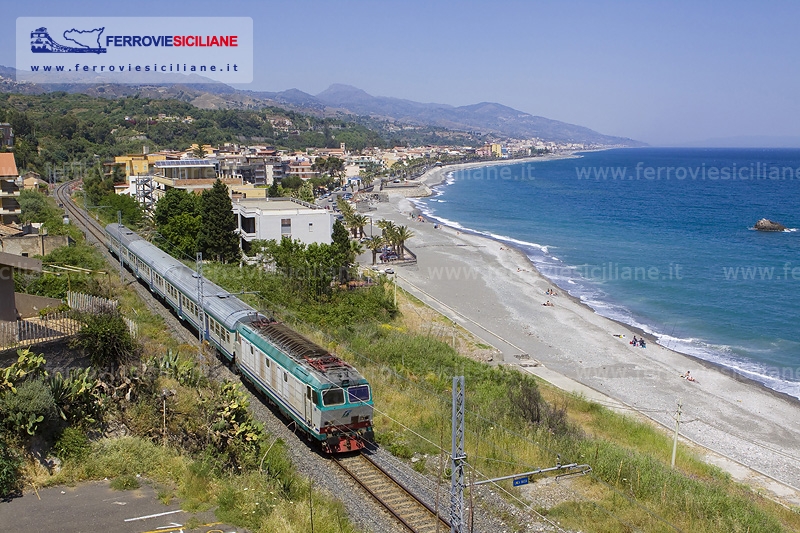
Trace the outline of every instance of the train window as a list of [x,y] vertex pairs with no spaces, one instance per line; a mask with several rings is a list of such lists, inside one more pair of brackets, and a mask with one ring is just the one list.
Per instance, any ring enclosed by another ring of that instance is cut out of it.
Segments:
[[266,364],[267,368],[269,368],[271,363],[269,358],[265,357]]
[[339,405],[344,403],[344,390],[339,388],[331,389],[327,389],[323,391],[323,402],[325,406]]
[[316,390],[312,390],[312,403],[316,405],[319,405],[319,396],[317,391]]
[[250,347],[250,351],[252,355],[254,352],[253,346],[251,344]]
[[288,382],[288,374],[284,372],[283,374],[283,378],[284,382]]
[[368,401],[370,398],[370,391],[368,385],[361,385],[348,388],[348,401],[351,403],[356,403],[364,401]]
[[307,386],[306,397],[310,400],[312,396],[311,393],[312,390],[310,386]]

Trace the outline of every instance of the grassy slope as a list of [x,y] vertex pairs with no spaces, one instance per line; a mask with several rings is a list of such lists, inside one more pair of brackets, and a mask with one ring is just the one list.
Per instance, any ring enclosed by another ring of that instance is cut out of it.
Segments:
[[[450,336],[432,335],[432,322],[448,323],[429,309],[401,295],[402,317],[384,324],[366,322],[322,329],[304,320],[313,311],[283,309],[284,317],[296,317],[295,326],[354,363],[373,385],[376,404],[376,432],[380,443],[400,457],[409,457],[413,454],[446,455],[450,436],[450,384],[452,375],[466,375],[467,392],[467,451],[472,468],[484,475],[499,476],[553,465],[557,453],[566,462],[589,463],[593,474],[568,481],[571,495],[552,508],[537,510],[567,527],[596,532],[630,531],[755,532],[800,531],[800,515],[759,495],[746,486],[733,482],[726,473],[701,461],[691,450],[680,447],[675,471],[670,469],[671,438],[648,423],[612,412],[603,407],[554,389],[537,380],[539,390],[555,407],[545,420],[550,428],[526,422],[518,407],[522,397],[509,392],[535,379],[512,370],[491,367],[459,355],[450,345]],[[417,463],[418,469],[437,474],[439,459]],[[467,352],[477,344],[460,334],[457,344],[460,351]],[[559,427],[558,412],[566,413],[570,427]],[[522,493],[505,483],[502,487],[516,498]],[[237,277],[228,270],[219,278],[230,280]],[[249,287],[258,287],[258,280],[248,277]],[[271,301],[271,308],[282,308]]]

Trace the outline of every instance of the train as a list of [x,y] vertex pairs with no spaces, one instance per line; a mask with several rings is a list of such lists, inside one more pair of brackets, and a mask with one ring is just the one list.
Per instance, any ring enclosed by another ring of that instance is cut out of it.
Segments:
[[335,454],[359,450],[374,440],[372,390],[367,380],[351,365],[282,323],[260,313],[236,296],[205,278],[200,284],[198,273],[149,242],[124,225],[113,223],[104,227],[109,251],[159,298],[173,309],[179,318],[190,325],[247,381],[261,393],[326,453]]

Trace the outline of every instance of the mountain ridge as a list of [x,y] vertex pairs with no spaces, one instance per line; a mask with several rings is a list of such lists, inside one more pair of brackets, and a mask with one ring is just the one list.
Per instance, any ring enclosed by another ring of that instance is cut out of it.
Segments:
[[276,92],[241,90],[219,82],[188,85],[175,84],[171,85],[63,84],[45,87],[30,83],[16,83],[15,68],[0,66],[0,91],[33,94],[56,91],[74,92],[113,98],[138,94],[153,98],[177,98],[202,108],[256,109],[271,106],[325,117],[348,116],[367,117],[402,124],[434,127],[467,132],[498,138],[538,139],[563,143],[573,143],[594,146],[643,146],[647,144],[628,138],[605,135],[585,127],[527,113],[496,102],[481,102],[463,106],[435,103],[425,103],[394,97],[374,96],[359,88],[335,82],[315,96],[295,88]]

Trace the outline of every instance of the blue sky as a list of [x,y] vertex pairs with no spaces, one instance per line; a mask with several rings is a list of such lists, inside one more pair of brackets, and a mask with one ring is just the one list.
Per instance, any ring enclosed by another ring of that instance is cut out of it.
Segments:
[[731,136],[800,136],[800,2],[650,2],[416,1],[390,2],[368,1],[155,1],[117,2],[105,0],[14,2],[4,0],[0,25],[0,64],[14,66],[15,18],[21,16],[252,16],[255,36],[254,83],[247,88],[272,91],[297,88],[315,95],[332,83],[352,84],[372,94],[457,105],[494,101],[541,116],[587,126],[603,133],[630,137],[657,145],[671,145]]

